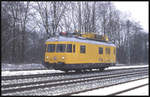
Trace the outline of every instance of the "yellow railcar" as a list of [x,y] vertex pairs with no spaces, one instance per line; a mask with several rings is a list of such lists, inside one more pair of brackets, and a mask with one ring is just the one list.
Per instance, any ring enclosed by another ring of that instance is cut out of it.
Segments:
[[72,37],[66,37],[60,36],[58,37],[54,37],[47,40],[45,44],[46,44],[46,49],[44,61],[44,66],[48,68],[52,68],[58,70],[65,70],[63,71],[71,70],[75,70],[92,69],[103,69],[110,66],[115,65],[116,61],[116,47],[114,44],[107,42],[103,42],[91,40],[81,37],[80,38]]

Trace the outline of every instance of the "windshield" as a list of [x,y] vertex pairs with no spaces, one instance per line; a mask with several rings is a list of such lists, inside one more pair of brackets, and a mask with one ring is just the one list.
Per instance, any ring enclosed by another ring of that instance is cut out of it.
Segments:
[[57,44],[56,52],[65,52],[66,45],[64,44]]
[[47,52],[55,52],[55,44],[48,44],[48,48]]

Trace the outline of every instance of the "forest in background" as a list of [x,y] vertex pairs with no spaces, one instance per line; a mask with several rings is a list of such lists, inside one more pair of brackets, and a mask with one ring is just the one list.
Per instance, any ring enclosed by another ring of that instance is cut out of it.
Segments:
[[52,37],[54,34],[58,34],[59,32],[64,31],[72,32],[77,31],[81,33],[86,32],[100,34],[106,34],[111,42],[113,42],[117,47],[117,63],[127,64],[131,64],[142,63],[148,64],[149,50],[149,32],[145,32],[139,23],[133,20],[130,20],[128,16],[116,9],[114,5],[110,2],[99,2],[101,1],[91,2],[83,1],[77,2],[71,1],[67,2],[57,1],[46,2],[14,1],[2,1],[1,4],[1,58],[2,62],[7,63],[41,63],[44,57],[44,43],[47,39]]

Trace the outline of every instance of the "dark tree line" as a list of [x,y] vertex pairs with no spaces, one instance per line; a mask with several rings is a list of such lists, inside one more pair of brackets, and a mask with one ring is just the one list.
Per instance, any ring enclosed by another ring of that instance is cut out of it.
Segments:
[[67,31],[72,32],[77,31],[81,33],[87,33],[106,34],[109,38],[109,40],[113,42],[117,47],[117,63],[133,64],[140,63],[148,63],[149,51],[149,39],[148,35],[139,24],[133,20],[129,20],[128,17],[124,18],[124,14],[117,10],[114,5],[110,2],[88,2],[84,1],[80,2],[67,2],[57,1],[46,2],[12,1],[3,1],[1,5],[1,42],[2,62],[16,63],[31,62],[40,62],[43,60],[44,50],[44,44],[45,40],[62,31]]

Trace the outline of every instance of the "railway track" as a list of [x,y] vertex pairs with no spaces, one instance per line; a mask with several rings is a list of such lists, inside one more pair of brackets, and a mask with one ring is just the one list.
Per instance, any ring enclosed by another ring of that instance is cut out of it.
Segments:
[[124,69],[112,70],[108,70],[104,72],[78,73],[79,74],[74,73],[70,74],[48,74],[41,76],[43,75],[35,75],[37,76],[31,75],[23,77],[7,77],[3,78],[2,76],[2,86],[1,91],[2,89],[2,95],[70,95],[72,94],[90,90],[102,87],[118,84],[133,80],[135,80],[147,77],[148,75],[148,68],[146,67],[142,68],[140,68]]
[[[1,78],[4,82],[6,80],[10,80],[17,79],[15,80],[24,79],[35,78],[39,78],[53,76],[58,76],[56,77],[62,76],[66,76],[73,75],[74,76],[80,74],[85,75],[85,71],[84,73],[80,72],[82,73],[71,72],[69,73],[51,73],[37,74],[24,75],[20,75],[6,76],[2,76]],[[136,70],[140,68],[125,68],[123,69],[117,69],[117,72],[131,70]],[[106,72],[110,73],[116,71],[115,69],[111,70],[106,70],[102,72]],[[92,74],[100,73],[99,72],[99,71],[93,71]],[[92,72],[86,72],[86,74],[90,74]],[[140,69],[142,69],[143,68],[143,69],[148,67],[141,67]]]
[[[130,71],[139,70],[139,69],[139,68],[133,68],[131,69],[124,69],[112,70],[108,70],[101,72],[95,71],[97,72],[93,72],[79,73],[68,73],[70,74],[63,73],[47,74],[42,74],[44,75],[40,74],[39,75],[37,74],[33,75],[17,76],[6,76],[2,77],[2,85],[7,86],[12,85],[16,86],[16,85],[34,82],[35,84],[35,82],[48,81],[57,81],[58,79],[61,80],[71,78],[79,78],[79,76],[82,77],[86,77],[99,76],[108,75],[114,73],[112,74],[125,72],[128,71],[126,72]],[[143,69],[143,70],[147,68],[145,67],[141,68],[140,69],[141,70]]]
[[113,96],[126,92],[139,88],[145,86],[149,85],[147,82],[146,84],[138,85],[138,86],[127,89],[113,93],[108,95],[109,96]]

